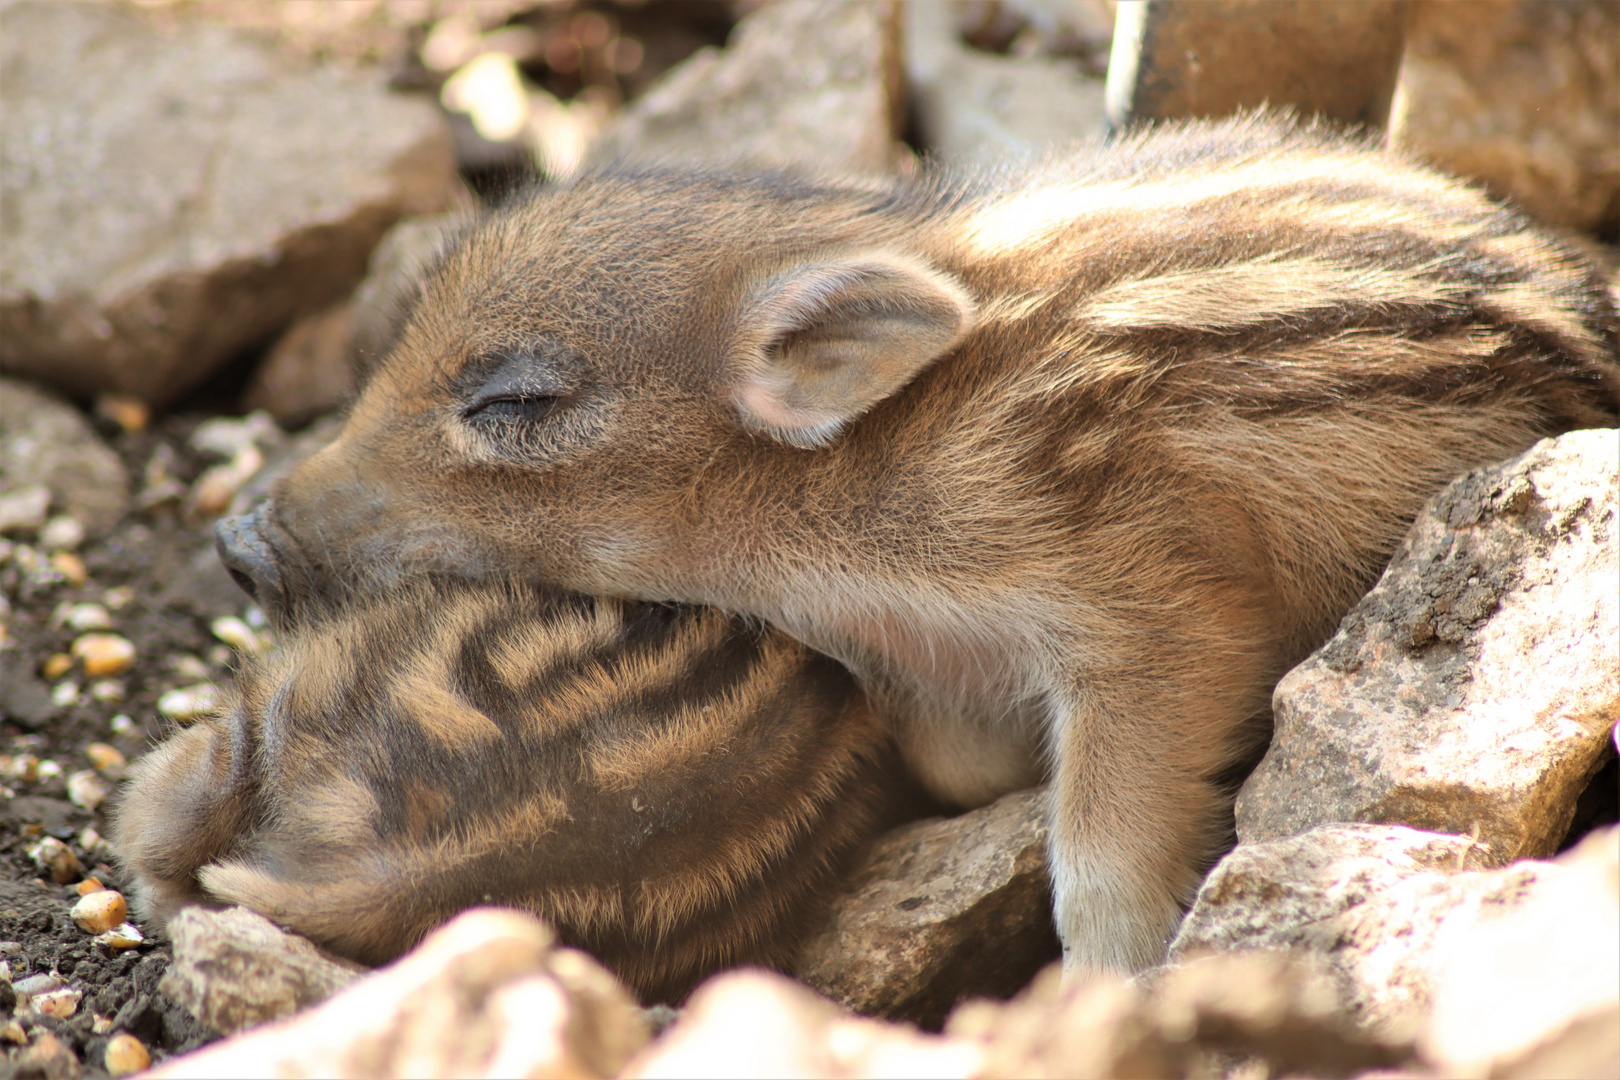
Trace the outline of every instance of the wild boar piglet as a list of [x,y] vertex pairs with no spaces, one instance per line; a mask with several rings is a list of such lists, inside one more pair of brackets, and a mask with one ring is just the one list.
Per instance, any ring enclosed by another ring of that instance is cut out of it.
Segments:
[[293,636],[278,656],[247,668],[230,708],[177,734],[136,763],[117,818],[117,847],[136,878],[136,911],[162,921],[186,903],[241,903],[345,956],[373,964],[390,959],[462,908],[486,903],[526,908],[552,922],[563,939],[593,951],[647,999],[677,999],[700,977],[725,965],[786,963],[845,860],[883,824],[893,807],[892,746],[846,670],[778,632],[708,609],[587,598],[529,586],[426,581],[357,605]]
[[1323,639],[1374,580],[1423,501],[1457,474],[1516,453],[1546,434],[1616,422],[1617,318],[1607,274],[1590,253],[1455,178],[1322,127],[1253,115],[1161,128],[1037,166],[881,180],[613,167],[533,191],[471,227],[429,273],[396,345],[378,363],[339,440],[286,478],[262,512],[221,526],[225,560],[273,611],[304,593],[372,591],[425,569],[541,580],[592,593],[708,604],[760,617],[848,665],[895,724],[903,756],[936,795],[968,807],[1049,777],[1055,911],[1070,971],[1155,964],[1210,862],[1232,838],[1232,781],[1266,736],[1273,683]]

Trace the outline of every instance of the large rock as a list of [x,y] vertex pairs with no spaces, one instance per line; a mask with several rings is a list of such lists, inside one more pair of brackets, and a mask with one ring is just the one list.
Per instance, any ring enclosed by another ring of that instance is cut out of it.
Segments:
[[528,915],[508,910],[476,909],[446,924],[400,961],[359,980],[317,1008],[281,1023],[265,1026],[161,1066],[148,1075],[158,1077],[278,1076],[347,1078],[405,1076],[584,1078],[615,1076],[648,1039],[639,1012],[611,974],[578,950],[555,948],[551,932]]
[[1427,504],[1378,585],[1349,613],[1333,640],[1281,680],[1274,695],[1276,733],[1265,759],[1243,788],[1237,803],[1237,832],[1245,843],[1293,835],[1325,822],[1398,823],[1435,831],[1473,835],[1493,864],[1553,853],[1568,830],[1579,794],[1605,759],[1620,706],[1620,553],[1620,430],[1593,430],[1542,441],[1517,459],[1463,476]]
[[1039,789],[1007,795],[991,805],[949,820],[931,819],[906,825],[881,837],[834,902],[825,927],[803,947],[794,972],[807,983],[857,1012],[909,1020],[936,1029],[953,1006],[970,996],[1005,997],[1020,989],[1060,952],[1051,914],[1051,888],[1046,866],[1046,791]]
[[878,173],[892,172],[899,160],[895,143],[904,116],[898,7],[891,2],[782,0],[764,5],[737,25],[725,50],[703,49],[667,73],[662,82],[638,101],[590,148],[593,161],[626,156],[698,162],[723,160],[770,166],[807,166],[818,169]]
[[187,1008],[206,1028],[227,1035],[289,1015],[325,1000],[354,980],[362,968],[330,959],[306,939],[283,931],[259,914],[239,907],[220,911],[192,908],[183,909],[165,928],[174,945],[174,962],[160,985],[165,995]]
[[158,403],[171,400],[238,350],[344,295],[362,276],[367,255],[387,226],[404,214],[436,211],[448,203],[454,183],[453,155],[444,123],[431,103],[388,94],[377,77],[287,65],[266,45],[222,27],[187,25],[164,31],[124,6],[22,0],[0,9],[0,66],[4,71],[6,134],[0,156],[6,242],[0,250],[0,369],[31,375],[80,394],[122,390]]
[[129,479],[121,459],[105,444],[78,410],[51,394],[16,379],[0,378],[0,492],[13,493],[42,489],[48,494],[48,506],[74,517],[92,533],[106,532],[120,520],[130,506]]
[[943,0],[915,0],[905,5],[905,62],[915,104],[918,133],[928,150],[949,164],[1035,157],[1049,150],[1100,138],[1104,131],[1104,81],[1088,74],[1076,58],[1044,56],[1011,57],[970,49],[963,44],[958,29],[955,5]]
[[1291,950],[1315,955],[1336,980],[1355,1028],[1390,1043],[1419,1035],[1425,1058],[1442,1066],[1441,1075],[1487,1075],[1475,1068],[1522,1055],[1582,1018],[1620,1002],[1620,831],[1611,829],[1555,863],[1524,861],[1506,869],[1481,871],[1481,849],[1469,839],[1389,826],[1327,825],[1290,839],[1239,846],[1210,873],[1169,952],[1173,963],[1204,951]]
[[1494,193],[1513,198],[1542,221],[1588,229],[1620,226],[1620,6],[1609,0],[1498,0],[1460,4],[1439,0],[1411,4],[1404,57],[1390,125],[1392,141],[1443,167],[1484,182]]

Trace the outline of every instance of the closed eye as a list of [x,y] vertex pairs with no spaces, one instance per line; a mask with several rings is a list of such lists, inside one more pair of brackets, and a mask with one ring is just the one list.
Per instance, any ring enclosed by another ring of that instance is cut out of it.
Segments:
[[462,413],[468,419],[532,422],[543,420],[565,402],[565,395],[538,393],[506,393],[476,400]]

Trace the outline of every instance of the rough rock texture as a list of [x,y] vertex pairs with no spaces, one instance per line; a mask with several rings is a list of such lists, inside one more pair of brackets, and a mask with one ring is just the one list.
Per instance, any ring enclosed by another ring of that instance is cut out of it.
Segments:
[[0,233],[0,369],[32,375],[80,394],[122,390],[161,404],[193,385],[232,353],[344,295],[362,277],[367,255],[385,229],[403,214],[435,211],[447,204],[454,182],[454,160],[443,121],[430,103],[391,95],[376,80],[325,68],[291,68],[266,46],[224,28],[190,25],[164,31],[124,6],[23,1],[0,8],[0,61],[7,133],[0,151]]
[[338,408],[354,394],[357,382],[349,358],[349,346],[354,317],[353,304],[342,303],[297,320],[282,336],[256,370],[242,397],[242,408],[249,410],[262,409],[270,413],[283,428],[299,428],[317,416]]
[[718,975],[695,990],[682,1016],[669,1031],[628,1065],[624,1078],[676,1078],[827,1077],[917,1076],[964,1077],[975,1073],[982,1055],[969,1041],[925,1036],[913,1028],[853,1016],[790,980],[769,971],[745,970]]
[[895,144],[903,116],[898,10],[893,2],[783,0],[765,5],[738,24],[725,50],[703,49],[672,70],[591,147],[590,158],[598,161],[627,155],[690,161],[739,161],[768,166],[795,165],[886,174],[899,162]]
[[1104,124],[1104,80],[1089,76],[1073,58],[1035,56],[1016,58],[972,50],[963,46],[957,30],[954,5],[938,0],[915,0],[905,5],[905,62],[915,106],[918,134],[931,153],[950,163],[1032,157],[1054,147],[1102,137]]
[[240,907],[217,911],[195,908],[183,909],[166,927],[174,945],[174,962],[160,985],[164,993],[185,1007],[208,1029],[228,1035],[288,1015],[324,1000],[354,980],[363,968],[329,958],[305,938],[282,931],[263,916]]
[[283,1076],[358,1077],[415,1076],[588,1078],[614,1076],[647,1041],[646,1029],[631,999],[608,972],[578,950],[554,948],[552,934],[530,916],[507,910],[475,909],[446,924],[403,959],[354,983],[319,1007],[294,1019],[253,1031],[162,1066],[151,1077]]
[[1445,168],[1482,181],[1498,195],[1510,196],[1543,221],[1589,229],[1620,227],[1620,6],[1608,0],[1498,0],[1463,4],[1426,0],[1411,5],[1404,58],[1390,124],[1392,141]]
[[130,504],[129,479],[122,462],[94,431],[79,411],[55,396],[19,380],[0,377],[0,491],[8,493],[41,486],[50,494],[50,507],[74,517],[92,533],[106,532],[124,515]]
[[420,277],[463,222],[472,220],[470,208],[463,207],[443,214],[405,219],[391,228],[372,253],[365,278],[355,293],[347,343],[348,360],[357,370],[366,370],[377,363],[390,346],[398,325],[413,302]]
[[1620,430],[1581,431],[1541,442],[1517,459],[1461,477],[1427,504],[1379,583],[1348,615],[1334,638],[1280,681],[1273,700],[1277,731],[1265,759],[1243,788],[1237,803],[1237,831],[1245,843],[1288,836],[1330,821],[1384,822],[1475,836],[1494,865],[1552,853],[1569,828],[1577,797],[1603,762],[1620,708],[1620,555],[1615,545],[1620,532]]
[[1060,951],[1051,917],[1051,889],[1046,867],[1045,790],[1012,793],[987,807],[949,820],[930,819],[904,826],[881,837],[836,899],[826,926],[802,950],[794,972],[807,983],[857,1012],[909,1020],[936,1029],[953,1006],[968,996],[1006,997],[1021,988]]
[[1614,917],[1620,898],[1620,830],[1610,829],[1554,863],[1524,861],[1502,870],[1480,871],[1481,851],[1469,839],[1388,826],[1328,825],[1291,839],[1239,846],[1210,873],[1169,952],[1174,963],[1205,950],[1294,950],[1317,954],[1337,982],[1355,1028],[1388,1042],[1400,1042],[1429,1025],[1421,1041],[1429,1060],[1472,1068],[1481,1060],[1507,1060],[1556,1035],[1563,1025],[1620,1000],[1620,926]]

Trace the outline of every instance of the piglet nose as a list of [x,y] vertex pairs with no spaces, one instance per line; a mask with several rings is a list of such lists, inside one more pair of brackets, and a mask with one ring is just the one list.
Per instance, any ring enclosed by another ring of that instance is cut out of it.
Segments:
[[270,615],[282,599],[281,577],[274,550],[266,539],[257,510],[240,516],[223,518],[217,521],[214,527],[215,547],[221,561],[234,581]]

